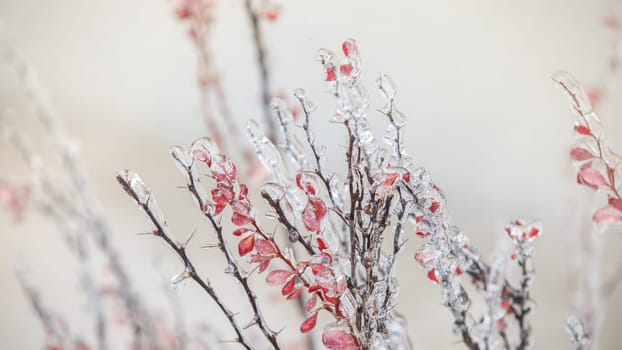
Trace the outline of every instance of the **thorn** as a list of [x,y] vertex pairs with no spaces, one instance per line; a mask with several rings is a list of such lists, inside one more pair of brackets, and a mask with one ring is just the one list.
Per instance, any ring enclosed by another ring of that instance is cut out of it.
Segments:
[[242,328],[245,330],[257,324],[257,320],[256,317],[254,317]]
[[195,228],[191,233],[184,243],[183,244],[182,246],[185,247],[187,246],[193,237],[197,230],[197,228]]
[[199,247],[201,248],[216,248],[220,246],[217,244],[211,243],[207,243],[209,244],[205,244],[201,246]]
[[139,236],[146,235],[158,235],[157,230],[155,230],[151,232],[141,232],[135,234]]
[[251,271],[250,270],[246,276],[246,278],[249,278],[253,273],[259,269],[259,265],[255,265],[253,269]]

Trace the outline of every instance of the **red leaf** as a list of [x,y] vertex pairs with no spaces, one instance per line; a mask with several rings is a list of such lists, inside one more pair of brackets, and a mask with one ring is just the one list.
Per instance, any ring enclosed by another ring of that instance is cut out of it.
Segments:
[[269,266],[271,259],[266,259],[268,260],[265,260],[260,263],[258,272],[261,273],[265,271]]
[[540,230],[538,228],[534,227],[532,227],[527,236],[528,238],[532,238],[540,235]]
[[336,75],[334,69],[331,67],[327,68],[326,69],[326,74],[325,81],[335,81],[336,79]]
[[251,231],[251,229],[247,228],[240,228],[233,231],[233,233],[234,236],[240,236],[245,233]]
[[342,43],[342,50],[345,56],[349,56],[351,54],[354,47],[354,44],[352,40],[347,40]]
[[304,306],[304,308],[307,312],[311,312],[315,307],[317,303],[317,294],[313,293],[311,296],[307,301]]
[[576,147],[571,150],[570,155],[572,160],[578,161],[582,161],[594,158],[594,155],[589,151],[583,148],[579,147]]
[[265,19],[269,21],[276,21],[278,18],[280,14],[280,12],[278,8],[269,8],[271,9],[267,9],[263,14]]
[[303,211],[301,215],[304,224],[306,229],[313,232],[320,232],[320,220],[325,217],[327,213],[327,209],[325,203],[320,199],[315,197],[311,197],[308,202]]
[[296,176],[296,183],[299,189],[303,190],[307,195],[312,195],[313,197],[316,193],[315,189],[309,181],[304,179],[305,175],[303,172],[299,172]]
[[575,127],[575,131],[582,135],[590,136],[592,133],[590,129],[586,126],[582,125],[576,125]]
[[291,300],[297,298],[302,293],[303,289],[302,287],[295,290],[287,296],[287,300]]
[[439,208],[440,207],[440,203],[436,201],[433,201],[430,206],[429,208],[432,213],[436,213],[436,212]]
[[240,241],[238,245],[238,251],[240,256],[244,256],[253,250],[255,245],[255,236],[254,234],[250,234],[241,240]]
[[248,216],[247,216],[234,212],[231,219],[232,223],[237,226],[241,226],[254,222],[253,218]]
[[328,246],[324,240],[320,238],[317,238],[318,247],[320,250],[324,250],[328,249]]
[[340,66],[340,73],[345,76],[350,76],[351,73],[353,69],[353,66],[350,64],[344,64]]
[[601,224],[607,224],[622,223],[622,212],[616,208],[612,206],[608,205],[608,206],[598,209],[594,214],[592,218],[594,222]]
[[354,339],[352,335],[345,331],[341,330],[327,330],[322,335],[322,342],[328,349],[333,350],[358,350],[359,348]]
[[311,272],[315,275],[319,274],[318,273],[326,268],[324,265],[320,264],[310,264]]
[[291,271],[283,270],[275,270],[270,272],[266,278],[266,282],[268,285],[275,286],[279,286],[283,284],[293,273]]
[[439,284],[439,281],[436,275],[436,273],[435,269],[431,269],[427,274],[427,276],[429,279],[437,284]]
[[315,312],[312,316],[307,319],[301,324],[300,329],[301,333],[306,333],[310,331],[315,327],[317,320],[318,312]]
[[240,188],[238,196],[238,200],[240,200],[240,201],[248,198],[248,191],[249,193],[248,187],[244,184],[240,184],[239,186]]
[[578,182],[581,184],[585,184],[595,189],[601,186],[608,186],[608,183],[604,176],[597,170],[591,167],[587,167],[580,170],[578,176]]
[[620,211],[622,211],[622,198],[618,198],[610,197],[608,201],[608,204],[613,207],[619,210]]
[[294,289],[295,285],[295,278],[291,278],[286,282],[281,291],[281,294],[284,296],[291,294]]
[[403,181],[408,183],[408,181],[409,183],[411,178],[410,173],[407,172],[402,175],[402,177]]
[[256,247],[256,251],[261,255],[268,256],[273,255],[276,251],[273,245],[268,241],[264,239],[257,239],[255,243]]

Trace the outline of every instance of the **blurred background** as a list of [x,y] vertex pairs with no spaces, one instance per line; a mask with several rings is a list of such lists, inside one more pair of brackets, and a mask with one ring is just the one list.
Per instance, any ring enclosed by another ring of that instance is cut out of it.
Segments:
[[[570,291],[573,277],[571,237],[590,233],[589,221],[592,211],[603,200],[575,184],[575,172],[567,154],[574,141],[570,104],[549,78],[557,70],[568,70],[589,86],[607,81],[607,95],[597,107],[614,149],[622,150],[622,77],[608,80],[611,54],[622,35],[603,24],[604,17],[622,15],[622,1],[548,0],[399,1],[321,0],[292,2],[281,0],[279,20],[262,23],[272,76],[272,90],[288,95],[300,86],[320,107],[312,122],[320,141],[328,146],[327,165],[336,172],[342,170],[344,136],[340,127],[326,122],[334,105],[323,84],[323,70],[315,60],[316,49],[324,47],[337,51],[345,38],[357,38],[365,69],[364,77],[373,96],[376,76],[381,71],[391,76],[398,86],[398,107],[407,116],[406,147],[417,161],[428,168],[447,195],[453,219],[487,257],[504,235],[503,224],[517,217],[540,219],[546,230],[537,245],[535,264],[537,271],[533,294],[538,306],[532,317],[536,349],[570,348],[562,323],[572,311]],[[150,229],[150,224],[119,187],[114,178],[119,169],[130,168],[138,172],[157,195],[166,217],[181,239],[195,228],[206,228],[187,194],[175,187],[184,183],[167,152],[170,145],[187,145],[207,132],[201,118],[196,78],[196,51],[168,1],[126,0],[4,0],[0,2],[0,15],[5,33],[35,69],[74,142],[114,232],[113,241],[150,306],[166,318],[172,317],[164,301],[169,278],[182,270],[175,256],[157,239],[135,235]],[[72,316],[67,320],[76,331],[92,336],[86,304],[77,281],[75,262],[66,250],[54,225],[35,214],[16,225],[11,215],[0,213],[0,348],[7,349],[39,349],[46,337],[14,277],[14,264],[26,264],[46,303],[59,313]],[[221,0],[216,6],[211,48],[236,121],[241,127],[251,118],[261,119],[259,80],[249,23],[240,0]],[[453,349],[462,347],[451,331],[451,315],[440,303],[438,287],[430,283],[411,257],[418,242],[410,240],[399,264],[402,291],[400,311],[406,316],[417,349]],[[20,127],[39,135],[26,94],[6,64],[0,67],[0,102],[18,116]],[[234,306],[241,294],[236,286],[221,275],[224,264],[218,252],[198,248],[210,238],[204,231],[190,249],[192,256]],[[191,282],[179,293],[188,323],[204,320],[228,332],[214,306]],[[622,319],[622,290],[612,296],[601,348],[619,350],[617,328]],[[0,174],[15,181],[26,180],[24,163],[6,141],[0,144]],[[276,330],[286,325],[285,338],[294,339],[299,325],[290,323],[271,292],[261,298],[269,308],[268,318]],[[607,244],[606,266],[619,266],[622,243],[619,226],[601,237]],[[383,118],[370,117],[381,136]],[[381,106],[378,97],[372,98],[372,109]],[[45,155],[46,144],[43,138],[39,146]]]

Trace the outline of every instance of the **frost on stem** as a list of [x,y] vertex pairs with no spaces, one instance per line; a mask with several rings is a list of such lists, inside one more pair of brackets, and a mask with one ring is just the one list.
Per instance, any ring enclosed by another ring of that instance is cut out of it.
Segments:
[[[570,159],[579,166],[576,178],[578,184],[604,194],[607,198],[607,203],[592,214],[592,220],[600,231],[615,225],[622,223],[622,171],[621,167],[622,157],[610,148],[606,138],[603,125],[593,110],[591,101],[597,103],[598,99],[585,91],[580,83],[567,72],[558,72],[552,77],[569,98],[576,118],[574,133],[577,139],[570,151]],[[612,273],[607,274],[603,267],[611,264],[604,264],[600,240],[593,232],[581,233],[581,240],[578,244],[580,250],[577,255],[576,267],[580,268],[572,272],[578,275],[575,280],[584,281],[577,290],[576,314],[585,322],[581,328],[593,341],[591,346],[598,348],[599,333],[605,319],[607,299],[619,284],[622,265],[618,262]]]
[[605,225],[618,224],[622,223],[622,157],[611,149],[606,140],[603,126],[599,118],[593,111],[587,95],[578,81],[567,72],[558,72],[553,77],[554,81],[560,86],[570,99],[573,110],[577,117],[574,129],[577,141],[570,152],[570,158],[580,166],[577,175],[577,182],[588,187],[606,194],[608,198],[606,205],[594,212],[592,219],[595,223]]
[[[0,120],[4,138],[14,147],[28,168],[30,194],[28,207],[48,218],[59,227],[69,251],[77,259],[79,266],[80,281],[88,297],[94,319],[99,349],[107,348],[107,316],[103,307],[103,289],[90,267],[91,253],[87,248],[86,240],[90,239],[94,242],[98,252],[102,254],[114,278],[114,286],[108,295],[114,295],[123,305],[122,311],[129,320],[129,324],[132,328],[133,346],[137,348],[160,348],[154,336],[150,317],[137,293],[115,247],[111,242],[111,232],[105,215],[100,211],[97,199],[89,184],[90,180],[82,168],[75,144],[65,135],[60,118],[50,102],[34,71],[4,35],[0,32],[0,58],[14,73],[26,93],[36,119],[41,126],[52,157],[60,160],[60,169],[54,169],[55,162],[50,159],[42,159],[35,147],[35,138],[27,130],[17,125],[17,119],[5,113]],[[7,192],[7,188],[2,184],[2,203],[15,213],[23,209],[24,195],[20,196],[15,187]],[[58,174],[64,182],[56,179]]]
[[[294,129],[295,122],[284,103],[278,100],[272,101],[272,110],[280,132],[277,145],[270,137],[263,136],[257,122],[249,122],[248,134],[258,156],[272,176],[261,189],[261,195],[271,209],[265,214],[279,223],[286,233],[285,239],[267,232],[249,197],[249,188],[239,182],[236,164],[219,150],[216,143],[206,138],[196,140],[187,152],[183,147],[172,148],[172,154],[187,183],[187,188],[205,217],[210,221],[218,238],[218,245],[228,263],[228,270],[241,284],[256,315],[254,321],[274,347],[278,347],[275,334],[265,325],[253,294],[246,283],[248,276],[241,274],[236,259],[225,244],[223,235],[229,234],[237,239],[237,255],[255,268],[258,274],[266,273],[265,284],[279,288],[285,300],[300,299],[308,316],[300,324],[300,333],[307,333],[317,327],[319,312],[327,313],[333,319],[322,328],[322,344],[332,350],[374,349],[412,349],[411,342],[406,331],[405,321],[395,312],[399,291],[395,265],[408,233],[423,240],[414,257],[431,281],[440,285],[442,300],[454,316],[456,331],[469,349],[526,349],[530,343],[530,330],[526,317],[532,309],[529,292],[533,271],[530,264],[534,240],[541,232],[540,225],[517,220],[507,228],[516,249],[516,257],[522,275],[517,288],[505,279],[505,256],[494,259],[492,265],[485,264],[466,236],[450,223],[445,195],[433,181],[427,170],[417,165],[403,147],[404,116],[395,108],[396,89],[389,77],[380,74],[377,84],[385,103],[378,111],[388,122],[384,139],[386,146],[377,141],[370,129],[368,119],[369,100],[367,91],[361,81],[362,65],[356,41],[349,39],[342,44],[343,57],[338,62],[335,54],[323,48],[316,56],[323,68],[323,76],[337,102],[331,122],[341,125],[347,137],[344,177],[328,172],[324,165],[325,148],[316,141],[310,124],[315,107],[301,88],[294,92],[304,115],[301,122],[304,136],[301,140]],[[486,303],[485,315],[474,317],[470,311],[470,298],[460,280],[466,273]],[[201,190],[197,166],[209,169],[207,175],[213,185],[211,190]],[[149,197],[132,196],[149,212]],[[236,229],[226,233],[220,223],[229,219]],[[189,262],[182,258],[187,265],[183,276],[192,276],[194,269],[188,270]],[[392,241],[391,248],[387,250],[383,244],[386,237]],[[171,245],[179,253],[185,251],[176,245]],[[235,329],[235,320],[229,319]]]
[[575,350],[586,350],[590,348],[591,341],[589,337],[585,331],[583,325],[576,317],[572,316],[566,320],[566,330],[570,336],[571,342]]

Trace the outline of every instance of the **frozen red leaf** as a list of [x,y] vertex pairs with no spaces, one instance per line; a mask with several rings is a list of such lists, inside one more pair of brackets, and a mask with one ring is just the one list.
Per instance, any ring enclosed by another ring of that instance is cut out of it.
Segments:
[[284,285],[281,291],[281,294],[284,296],[291,294],[295,287],[295,278],[290,278]]
[[267,260],[265,260],[260,263],[258,271],[260,273],[264,272],[269,266],[271,260],[269,259]]
[[253,250],[255,245],[255,236],[254,234],[250,234],[241,240],[240,241],[238,245],[238,251],[240,256],[244,256]]
[[293,273],[291,271],[283,270],[274,270],[269,273],[266,278],[266,282],[268,285],[275,286],[279,286],[283,284]]
[[585,184],[595,189],[602,186],[607,186],[608,183],[604,176],[596,169],[591,167],[585,167],[580,170],[578,176],[578,182],[581,184]]
[[328,249],[328,246],[325,241],[321,238],[317,238],[318,247],[320,250],[324,250]]
[[592,133],[590,129],[586,126],[582,125],[576,125],[575,127],[575,131],[582,135],[590,136]]
[[248,187],[244,184],[240,184],[239,186],[240,188],[238,196],[238,200],[242,201],[248,198]]
[[279,17],[280,13],[280,9],[277,7],[272,7],[265,10],[263,14],[265,19],[269,21],[276,21]]
[[233,233],[234,236],[240,236],[245,233],[251,231],[251,229],[247,228],[240,228],[233,231]]
[[196,4],[196,0],[178,0],[174,2],[175,15],[180,19],[186,19],[191,17],[195,14]]
[[248,216],[242,215],[237,213],[233,213],[231,221],[234,224],[237,226],[242,226],[253,222],[253,218]]
[[255,246],[257,253],[266,256],[272,255],[276,253],[276,251],[272,243],[264,239],[257,239],[255,242]]
[[610,205],[604,207],[597,210],[594,214],[592,218],[594,222],[601,224],[607,224],[622,223],[622,212],[616,208]]
[[298,187],[298,188],[302,190],[308,195],[314,196],[316,193],[315,188],[314,188],[309,180],[308,175],[306,175],[302,172],[299,172],[296,176],[296,183]]
[[340,66],[340,73],[345,76],[350,76],[351,72],[352,74],[353,66],[350,64],[344,64]]
[[334,70],[334,68],[330,67],[326,69],[326,74],[325,81],[335,81],[336,79],[336,74]]
[[609,206],[610,206],[617,209],[617,210],[622,211],[622,199],[620,198],[618,198],[610,197],[608,201]]
[[429,279],[437,284],[439,284],[439,281],[437,277],[436,270],[434,269],[432,269],[428,271],[427,275],[428,279]]
[[315,197],[311,197],[308,202],[303,211],[301,215],[303,223],[306,229],[312,232],[320,232],[320,220],[326,216],[327,212],[327,208],[324,202],[320,199]]
[[318,312],[316,311],[312,316],[308,318],[301,324],[300,329],[301,333],[306,333],[310,331],[315,327],[317,320]]
[[427,268],[431,267],[434,263],[441,255],[440,251],[429,245],[424,245],[423,247],[415,252],[415,259],[423,268]]
[[322,342],[328,349],[333,350],[358,350],[359,347],[351,334],[343,330],[326,330],[322,335]]
[[342,44],[342,50],[345,56],[347,57],[358,52],[357,42],[353,39],[346,39]]
[[389,173],[385,175],[384,178],[383,182],[381,183],[381,187],[386,190],[387,189],[391,188],[391,186],[393,186],[395,182],[399,177],[399,174],[397,173]]
[[410,173],[407,172],[402,175],[402,177],[403,181],[408,183],[408,181],[409,183],[411,178]]
[[583,148],[579,147],[576,147],[571,150],[570,154],[571,158],[572,159],[576,161],[582,161],[594,158],[594,155],[589,151]]
[[541,232],[538,228],[534,227],[532,227],[527,235],[528,238],[531,238],[539,236]]
[[302,286],[301,288],[296,289],[288,295],[286,299],[289,300],[295,299],[295,298],[299,297],[303,290]]
[[602,20],[603,24],[606,28],[615,30],[620,29],[620,23],[618,19],[615,15],[609,14],[608,14],[604,16]]
[[436,201],[433,201],[430,206],[429,208],[432,213],[436,213],[437,211],[440,207],[440,203]]
[[315,307],[317,303],[317,294],[313,293],[307,301],[304,306],[304,308],[307,312],[311,312]]

